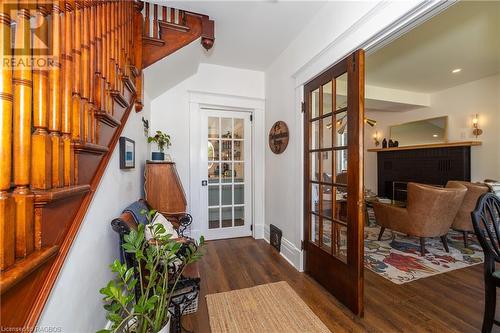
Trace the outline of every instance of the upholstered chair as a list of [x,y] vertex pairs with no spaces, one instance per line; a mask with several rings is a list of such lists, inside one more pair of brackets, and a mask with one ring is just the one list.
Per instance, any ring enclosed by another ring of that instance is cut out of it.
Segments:
[[449,252],[446,236],[453,222],[467,191],[465,186],[458,184],[456,188],[441,188],[428,185],[413,183],[408,183],[407,207],[404,208],[389,204],[385,204],[377,201],[373,202],[373,206],[377,222],[381,227],[379,238],[380,240],[386,228],[412,236],[420,238],[420,247],[421,255],[425,256],[425,238],[430,237],[440,237],[446,251]]
[[471,215],[472,211],[474,210],[481,195],[489,191],[488,186],[478,183],[474,183],[462,181],[450,181],[446,184],[446,188],[459,188],[464,185],[467,188],[467,192],[455,218],[452,225],[452,229],[463,232],[464,242],[464,246],[467,247],[468,245],[468,232],[474,232]]

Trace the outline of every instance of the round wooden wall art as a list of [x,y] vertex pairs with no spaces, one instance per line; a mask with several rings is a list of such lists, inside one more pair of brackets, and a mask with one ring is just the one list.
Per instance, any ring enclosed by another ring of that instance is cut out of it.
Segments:
[[269,135],[269,145],[272,152],[276,154],[280,154],[284,152],[288,144],[289,140],[289,131],[288,127],[286,123],[282,121],[277,121],[270,130]]

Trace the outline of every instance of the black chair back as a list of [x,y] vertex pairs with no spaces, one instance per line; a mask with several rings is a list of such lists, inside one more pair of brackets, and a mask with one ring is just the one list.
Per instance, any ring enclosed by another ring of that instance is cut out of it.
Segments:
[[471,213],[474,230],[477,237],[483,249],[485,257],[485,261],[500,262],[500,230],[499,226],[500,222],[500,199],[492,193],[484,193],[479,199],[475,210]]

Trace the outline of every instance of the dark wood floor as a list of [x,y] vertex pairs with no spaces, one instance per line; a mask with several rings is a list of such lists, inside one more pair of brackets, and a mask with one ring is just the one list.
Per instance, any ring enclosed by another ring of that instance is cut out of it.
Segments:
[[286,280],[291,286],[332,332],[352,331],[357,332],[478,332],[482,324],[483,302],[482,264],[422,279],[402,285],[397,285],[365,269],[365,318],[358,318],[354,316],[323,288],[306,274],[297,271],[264,241],[250,238],[235,239],[207,242],[204,258],[199,262],[202,280],[198,313],[184,317],[183,323],[186,328],[198,333],[210,332],[205,295],[215,293],[250,287],[261,284]]

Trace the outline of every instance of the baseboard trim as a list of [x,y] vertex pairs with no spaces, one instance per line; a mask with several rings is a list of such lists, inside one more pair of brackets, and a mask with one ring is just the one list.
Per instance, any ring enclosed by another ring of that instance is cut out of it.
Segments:
[[[282,236],[281,243],[281,250],[280,255],[292,265],[296,269],[299,271],[302,271],[301,267],[302,255],[302,251],[298,248],[291,242]],[[264,229],[264,238],[269,244],[270,240],[270,232],[269,227],[267,224]]]
[[264,239],[265,237],[265,225],[263,224],[254,224],[254,232],[253,237],[256,239]]

